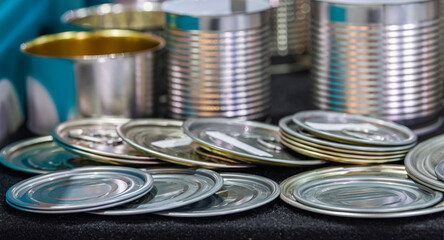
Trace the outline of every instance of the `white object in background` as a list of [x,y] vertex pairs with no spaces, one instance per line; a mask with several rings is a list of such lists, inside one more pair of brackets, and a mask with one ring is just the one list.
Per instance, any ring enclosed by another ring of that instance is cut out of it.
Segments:
[[24,116],[23,111],[20,104],[17,92],[16,92],[14,87],[11,82],[7,79],[1,79],[0,82],[0,142],[4,141],[4,138],[13,133],[17,130],[24,120]]
[[59,123],[59,119],[56,107],[49,93],[43,85],[35,79],[28,76],[27,81],[28,120],[27,124],[29,129],[36,134],[45,135],[50,134],[53,127],[58,123]]

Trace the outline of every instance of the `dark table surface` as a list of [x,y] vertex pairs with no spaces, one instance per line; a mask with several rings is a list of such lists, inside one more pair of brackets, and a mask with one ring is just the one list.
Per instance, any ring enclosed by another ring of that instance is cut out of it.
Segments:
[[[84,213],[74,214],[49,215],[37,214],[20,211],[6,205],[5,194],[8,188],[19,181],[32,176],[0,166],[0,239],[55,239],[78,238],[103,239],[190,239],[291,239],[372,239],[376,238],[391,239],[444,239],[444,213],[438,213],[424,216],[390,219],[357,219],[336,217],[312,213],[289,206],[279,199],[259,208],[245,212],[226,216],[202,218],[178,218],[166,217],[149,214],[130,216],[97,216]],[[310,108],[308,72],[274,76],[272,82],[272,122],[276,123],[282,117],[298,111]],[[264,166],[245,171],[275,180],[279,183],[290,176],[313,168],[268,167]],[[23,126],[16,134],[0,145],[2,147],[9,143],[33,135]],[[444,132],[443,127],[429,136],[420,137],[421,140]]]

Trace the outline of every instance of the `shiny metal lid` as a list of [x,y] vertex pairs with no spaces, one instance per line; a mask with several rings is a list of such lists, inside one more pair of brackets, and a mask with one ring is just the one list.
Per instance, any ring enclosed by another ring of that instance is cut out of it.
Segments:
[[153,180],[150,174],[137,169],[124,167],[108,167],[87,167],[61,171],[33,177],[20,182],[11,187],[6,194],[6,198],[12,207],[18,206],[21,210],[46,213],[65,213],[82,212],[111,207],[122,204],[144,195],[153,187]]
[[291,205],[301,209],[322,214],[345,217],[362,218],[386,218],[407,217],[423,215],[444,211],[444,201],[442,200],[436,204],[425,208],[394,212],[350,212],[313,207],[297,200],[294,193],[296,187],[303,184],[313,181],[338,177],[344,178],[349,177],[370,177],[393,178],[405,179],[409,181],[407,173],[402,165],[375,165],[373,166],[347,166],[323,168],[302,173],[291,177],[285,180],[280,184],[281,192],[280,196],[283,201]]
[[166,161],[182,165],[209,168],[243,168],[252,167],[253,165],[211,153],[202,148],[191,140],[188,136],[184,134],[181,128],[182,121],[163,119],[141,119],[139,120],[132,120],[118,127],[117,132],[122,139],[132,146],[150,155]]
[[[374,176],[352,176],[342,177],[338,174],[327,177],[320,175],[318,179],[313,179],[300,185],[296,185],[293,191],[294,196],[299,202],[313,207],[337,211],[365,213],[382,213],[406,211],[429,207],[434,205],[441,201],[443,196],[441,192],[438,192],[417,183],[409,179]],[[292,179],[297,182],[297,177]]]
[[440,179],[442,181],[444,181],[444,161],[442,161],[436,166],[435,171],[435,172],[439,180]]
[[279,126],[281,130],[291,136],[295,139],[300,139],[305,142],[317,144],[316,147],[319,145],[324,146],[338,150],[342,150],[348,152],[349,150],[353,151],[364,152],[375,152],[375,154],[382,154],[380,153],[388,154],[392,154],[389,152],[404,152],[414,147],[415,143],[409,145],[397,146],[365,146],[353,145],[337,142],[332,141],[327,139],[324,139],[309,133],[303,130],[297,125],[292,121],[293,115],[282,118],[279,122]]
[[81,157],[65,150],[53,142],[53,138],[50,136],[39,137],[31,138],[15,142],[3,148],[0,152],[0,162],[7,167],[16,170],[36,174],[40,174],[49,173],[57,170],[68,169],[79,167],[101,165],[98,163]]
[[96,154],[91,152],[83,151],[79,149],[66,145],[56,140],[53,141],[58,144],[61,147],[68,151],[83,157],[91,160],[94,161],[106,164],[121,165],[136,167],[136,166],[141,167],[151,166],[156,165],[166,165],[167,163],[163,161],[153,158],[155,157],[149,157],[152,159],[130,159],[114,157],[105,156]]
[[71,148],[76,148],[84,152],[89,152],[97,155],[101,155],[109,157],[139,160],[153,160],[153,158],[133,148],[124,142],[118,135],[116,131],[116,127],[129,121],[129,119],[123,118],[88,118],[68,121],[58,124],[54,129],[52,133],[55,140],[62,143]]
[[311,111],[302,111],[295,114],[292,119],[295,123],[303,129],[314,134],[330,140],[352,144],[360,145],[381,146],[392,146],[409,145],[415,143],[418,137],[411,130],[404,126],[394,123],[370,117],[344,113],[325,111],[319,111],[313,110]]
[[280,143],[279,132],[279,128],[275,126],[257,122],[223,118],[196,118],[185,121],[182,127],[185,134],[205,148],[220,154],[259,163],[266,164],[298,166],[306,166],[322,164],[326,162],[320,160],[302,160],[301,157],[284,148]]
[[439,180],[434,170],[437,166],[442,160],[444,155],[444,135],[440,135],[429,139],[419,144],[408,153],[406,157],[404,162],[406,170],[411,178],[412,178],[431,188],[441,191],[444,191],[444,181]]
[[193,204],[167,211],[156,213],[160,215],[178,217],[205,217],[225,215],[246,211],[266,204],[272,201],[279,196],[279,185],[275,182],[267,178],[255,175],[242,173],[222,173],[221,175],[224,180],[224,185],[218,192],[207,198]]
[[165,168],[163,169],[146,169],[146,171],[152,175],[154,180],[154,186],[152,190],[143,197],[137,200],[114,208],[97,211],[90,213],[101,215],[127,215],[140,214],[160,211],[184,206],[204,199],[210,196],[219,190],[223,184],[223,179],[219,174],[211,170],[201,169],[194,170],[174,168]]

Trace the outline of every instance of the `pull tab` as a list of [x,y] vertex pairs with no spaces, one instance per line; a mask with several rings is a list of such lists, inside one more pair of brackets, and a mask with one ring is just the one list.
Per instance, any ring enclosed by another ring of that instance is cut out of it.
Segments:
[[278,152],[282,150],[282,147],[280,143],[277,139],[278,138],[272,137],[267,137],[269,138],[260,137],[262,138],[257,138],[258,143],[267,148],[275,151]]
[[68,132],[68,136],[76,139],[94,143],[104,144],[113,146],[118,145],[123,143],[123,141],[115,132],[114,134],[109,131],[104,130],[104,131],[99,130],[97,131],[93,131],[89,133],[81,129],[73,129]]
[[361,139],[375,141],[385,141],[386,139],[385,137],[378,134],[368,129],[362,129],[358,128],[348,129],[346,128],[341,130],[342,133],[349,136]]

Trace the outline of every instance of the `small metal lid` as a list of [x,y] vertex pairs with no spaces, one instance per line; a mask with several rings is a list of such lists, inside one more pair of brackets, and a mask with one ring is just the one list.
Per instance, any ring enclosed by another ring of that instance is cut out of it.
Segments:
[[54,139],[50,136],[44,136],[42,137],[38,137],[26,139],[21,141],[15,142],[3,148],[0,153],[0,162],[7,167],[16,170],[36,174],[40,174],[49,173],[53,171],[64,169],[68,169],[78,167],[101,165],[99,163],[82,158],[65,150],[52,141]]
[[292,120],[300,127],[318,136],[336,141],[359,145],[384,146],[392,146],[409,145],[415,143],[418,137],[408,128],[395,123],[364,116],[337,112],[323,111],[303,111],[294,114]]
[[406,151],[414,147],[415,143],[410,145],[396,146],[364,146],[352,145],[333,141],[326,139],[321,138],[311,134],[303,130],[297,125],[292,121],[293,115],[282,118],[279,122],[279,126],[281,130],[289,135],[294,137],[295,139],[299,139],[303,140],[307,142],[311,142],[319,145],[331,147],[335,149],[339,149],[356,151],[365,152],[375,152],[379,153],[384,152],[391,152]]
[[187,205],[204,199],[216,193],[223,186],[223,179],[219,174],[211,170],[201,169],[194,170],[174,168],[166,168],[162,169],[149,169],[145,170],[153,176],[154,182],[154,186],[152,190],[143,197],[135,201],[114,208],[97,211],[90,213],[101,215],[128,215],[148,213],[171,209]]
[[139,159],[130,159],[111,157],[95,154],[91,152],[82,151],[82,150],[66,145],[54,139],[54,142],[68,151],[88,159],[98,162],[108,164],[119,165],[136,166],[140,166],[140,167],[144,166],[163,165],[167,164],[166,162],[153,158],[149,160]]
[[442,161],[436,166],[435,171],[435,172],[438,178],[442,181],[444,181],[444,161]]
[[275,126],[267,124],[249,121],[244,121],[235,119],[219,118],[196,118],[185,121],[182,127],[185,134],[205,148],[216,153],[231,157],[264,164],[299,166],[306,166],[323,164],[326,161],[318,160],[303,160],[295,154],[287,150],[281,145],[279,135],[279,128]]
[[242,173],[222,173],[221,175],[224,180],[224,185],[217,193],[205,199],[190,205],[168,211],[156,213],[160,215],[178,217],[205,217],[225,215],[246,211],[266,204],[272,201],[279,196],[279,185],[275,182],[267,178],[255,175]]
[[213,154],[200,147],[181,131],[182,121],[163,119],[142,119],[138,120],[132,120],[118,127],[117,132],[122,139],[132,146],[151,155],[168,162],[189,166],[209,168],[243,168],[252,167],[253,165]]
[[[403,211],[393,212],[351,212],[314,207],[301,202],[296,199],[294,192],[295,188],[303,184],[313,181],[339,177],[343,178],[352,177],[375,177],[390,178],[405,179],[409,181],[407,173],[402,165],[375,165],[373,166],[347,166],[323,168],[310,171],[295,175],[285,180],[280,184],[281,192],[280,196],[283,201],[291,205],[308,211],[335,216],[361,218],[386,218],[407,217],[423,215],[444,211],[444,200],[440,200],[438,203],[428,207]],[[433,192],[433,194],[443,194]]]
[[442,161],[442,157],[444,153],[444,135],[440,135],[429,139],[419,144],[408,153],[405,159],[404,163],[409,176],[416,180],[421,182],[425,185],[429,187],[440,191],[444,191],[444,182],[438,179],[435,171],[430,171],[430,168],[435,169],[438,164]]
[[324,178],[324,176],[296,186],[293,191],[293,195],[299,202],[313,207],[338,211],[353,212],[380,213],[406,211],[429,207],[434,205],[441,201],[443,196],[441,192],[438,192],[407,179],[375,176],[356,176],[340,177],[340,175],[334,175]]
[[123,118],[88,118],[68,121],[58,124],[54,129],[52,133],[54,140],[56,140],[71,148],[76,148],[84,152],[89,152],[96,155],[100,155],[114,158],[118,158],[138,160],[153,160],[153,158],[133,148],[124,142],[118,135],[116,131],[116,127],[129,121],[129,119]]
[[153,187],[153,180],[150,174],[137,169],[124,167],[86,167],[69,170],[60,171],[48,174],[36,176],[17,183],[8,190],[6,194],[7,201],[14,207],[16,206],[22,208],[21,210],[46,213],[65,213],[82,212],[111,207],[131,201],[147,193]]

